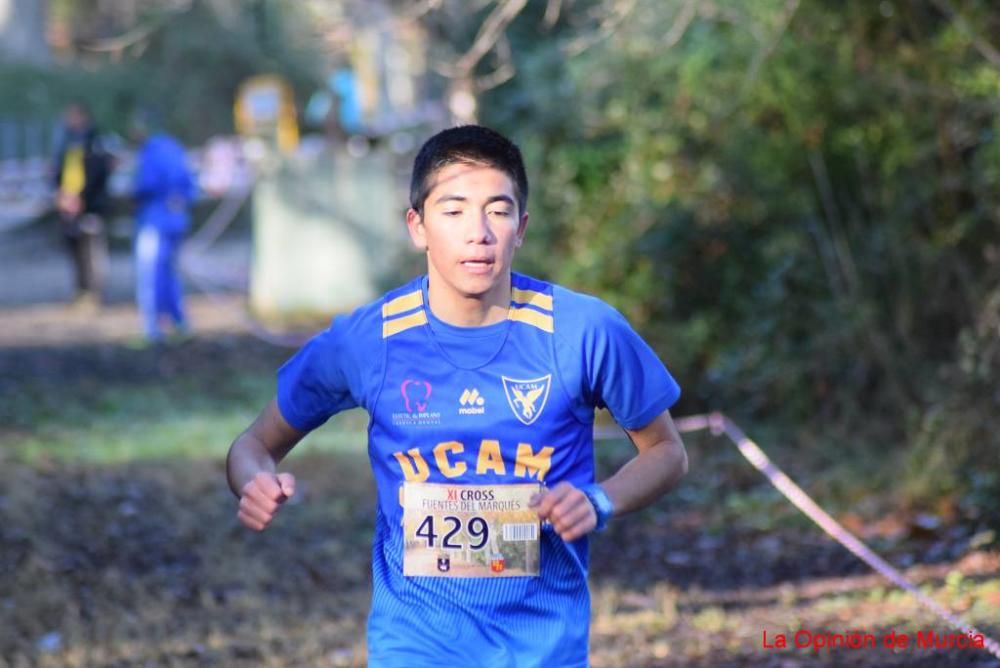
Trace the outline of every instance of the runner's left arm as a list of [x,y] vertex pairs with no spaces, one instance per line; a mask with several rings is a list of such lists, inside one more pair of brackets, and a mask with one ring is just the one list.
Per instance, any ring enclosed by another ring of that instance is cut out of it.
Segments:
[[[648,505],[675,487],[688,470],[688,464],[686,451],[669,411],[664,411],[645,427],[625,430],[638,452],[613,475],[600,484],[612,502],[614,516],[638,510]],[[558,534],[566,541],[575,540],[594,530],[597,525],[597,513],[591,501],[582,490],[565,480],[536,498],[535,507],[541,519],[550,521]]]
[[647,506],[674,488],[689,469],[686,450],[669,411],[665,411],[643,428],[625,431],[639,452],[613,475],[600,484],[611,498],[615,509],[614,516],[638,510]]

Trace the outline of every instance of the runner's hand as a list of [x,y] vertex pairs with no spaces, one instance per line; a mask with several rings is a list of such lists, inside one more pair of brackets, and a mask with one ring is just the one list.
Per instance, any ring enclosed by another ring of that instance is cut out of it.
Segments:
[[597,514],[590,501],[583,492],[568,482],[563,481],[552,488],[544,491],[534,497],[530,505],[535,508],[541,520],[548,520],[561,538],[565,541],[575,540],[592,531],[597,526]]
[[270,524],[281,505],[289,498],[294,495],[295,487],[295,477],[289,473],[278,473],[260,472],[242,488],[238,514],[238,518],[243,525],[255,531],[262,531]]

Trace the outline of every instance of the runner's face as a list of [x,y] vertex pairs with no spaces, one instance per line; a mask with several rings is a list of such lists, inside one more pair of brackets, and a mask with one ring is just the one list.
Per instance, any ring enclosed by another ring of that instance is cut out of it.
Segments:
[[526,228],[528,215],[519,211],[512,181],[503,171],[480,164],[456,163],[441,168],[433,176],[432,186],[424,202],[423,216],[411,209],[406,216],[409,230],[415,246],[427,252],[429,275],[433,284],[438,285],[447,293],[457,298],[484,298],[509,288],[509,274],[515,249],[520,246]]

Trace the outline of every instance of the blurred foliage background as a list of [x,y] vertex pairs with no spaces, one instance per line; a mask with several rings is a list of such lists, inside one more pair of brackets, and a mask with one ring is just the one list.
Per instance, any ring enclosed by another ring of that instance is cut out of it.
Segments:
[[156,1],[50,0],[36,42],[51,44],[51,54],[36,59],[8,59],[0,65],[0,114],[18,117],[56,117],[69,101],[85,99],[102,127],[125,133],[129,113],[148,104],[162,110],[166,126],[188,142],[200,142],[215,134],[233,132],[232,107],[238,86],[244,79],[262,72],[280,72],[304,97],[322,77],[319,38],[303,23],[309,18],[286,3],[263,2]]
[[423,2],[304,2],[205,0],[143,2],[50,0],[44,29],[53,53],[33,62],[7,60],[0,70],[0,113],[26,116],[54,114],[70,99],[86,97],[104,126],[122,129],[129,109],[151,100],[165,106],[167,125],[191,143],[232,130],[232,98],[242,78],[262,72],[280,72],[291,82],[301,103],[319,86],[329,64],[344,56],[352,29],[380,22],[404,22],[423,31],[428,57],[425,96],[471,91],[476,119],[509,134],[523,147],[531,169],[530,232],[516,268],[602,296],[619,308],[654,345],[686,390],[678,413],[720,409],[831,464],[848,460],[890,480],[909,505],[926,506],[947,498],[1000,507],[1000,261],[1000,6],[989,0],[755,0],[427,0]]
[[976,483],[1000,500],[1000,479],[990,470],[1000,455],[1000,150],[1000,53],[1000,7],[990,2],[806,2],[743,2],[637,3],[604,40],[565,60],[565,42],[545,39],[529,20],[514,51],[520,77],[489,93],[483,116],[529,146],[534,178],[532,243],[527,247],[531,269],[559,281],[604,295],[628,315],[655,344],[687,388],[683,409],[716,408],[755,422],[774,421],[833,438],[819,439],[837,457],[880,461],[906,473],[904,495],[925,502]]

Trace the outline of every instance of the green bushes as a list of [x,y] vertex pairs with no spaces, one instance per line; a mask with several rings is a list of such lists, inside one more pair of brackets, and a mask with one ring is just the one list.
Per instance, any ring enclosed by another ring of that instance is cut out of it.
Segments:
[[486,120],[505,127],[528,147],[534,186],[530,239],[521,258],[522,268],[601,294],[621,308],[655,344],[687,388],[682,411],[721,408],[738,418],[843,434],[907,452],[905,492],[914,504],[965,487],[971,473],[1000,456],[1000,356],[997,352],[1000,270],[997,224],[1000,209],[997,101],[1000,97],[1000,70],[983,55],[971,26],[997,25],[1000,14],[987,3],[956,3],[957,18],[920,3],[828,3],[804,0],[789,17],[786,3],[716,4],[699,14],[673,49],[662,49],[655,36],[669,33],[677,17],[663,7],[639,4],[610,37],[540,80],[529,69],[562,46],[551,38],[532,47],[529,26],[522,26],[519,78],[490,95]]
[[268,39],[261,39],[258,16],[244,6],[222,13],[209,3],[195,1],[189,9],[178,14],[147,8],[140,24],[149,28],[148,35],[123,49],[121,57],[113,58],[109,53],[84,52],[85,58],[47,68],[0,63],[0,115],[21,119],[55,119],[70,100],[82,99],[88,102],[101,126],[125,135],[129,114],[139,106],[152,106],[161,111],[167,128],[189,143],[198,143],[215,134],[233,132],[233,104],[238,86],[246,77],[276,71],[285,76],[303,99],[312,90],[321,73],[314,42],[292,34],[302,20],[292,6],[280,12],[267,12]]

